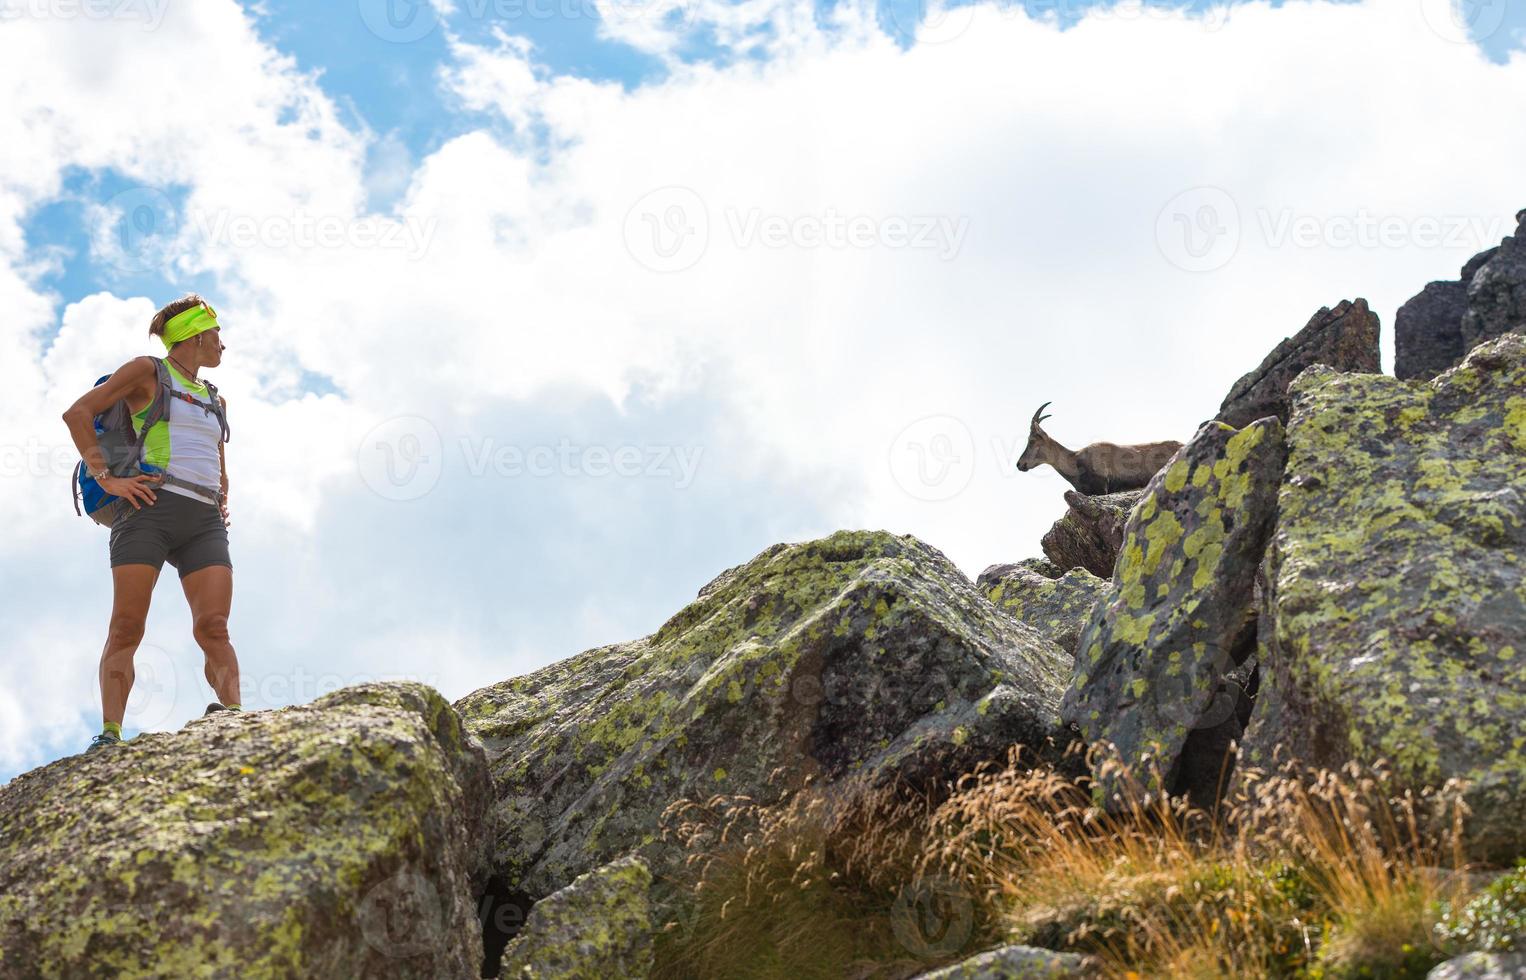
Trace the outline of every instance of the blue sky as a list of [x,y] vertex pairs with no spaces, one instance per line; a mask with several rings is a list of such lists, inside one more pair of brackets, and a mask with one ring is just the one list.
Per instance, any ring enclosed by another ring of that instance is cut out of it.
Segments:
[[[1053,433],[1069,443],[1187,437],[1237,377],[1324,304],[1366,295],[1389,328],[1396,305],[1514,229],[1523,135],[1496,124],[1526,108],[1526,4],[1513,0],[1152,5],[1052,2],[926,10],[920,0],[825,5],[814,0],[456,0],[452,3],[137,0],[97,19],[50,0],[7,0],[0,26],[0,144],[0,290],[13,414],[0,430],[0,492],[19,529],[3,556],[9,648],[0,658],[0,780],[79,748],[99,724],[92,675],[110,606],[104,531],[76,519],[62,493],[75,452],[56,419],[95,377],[154,347],[143,332],[155,307],[189,289],[205,293],[224,313],[229,356],[215,378],[230,401],[236,598],[232,625],[251,707],[272,708],[370,677],[418,677],[453,697],[588,648],[650,633],[716,574],[773,544],[863,526],[921,535],[967,571],[1038,553],[1038,538],[1064,508],[1057,476],[1012,472],[1030,409],[1054,400]],[[157,587],[127,732],[178,726],[209,700],[172,568]],[[397,484],[386,466],[420,459],[424,476]],[[1206,252],[1177,239],[1211,227]]]

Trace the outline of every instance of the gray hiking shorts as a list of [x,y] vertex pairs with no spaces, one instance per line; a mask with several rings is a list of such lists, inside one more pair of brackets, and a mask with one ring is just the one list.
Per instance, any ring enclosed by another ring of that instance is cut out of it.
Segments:
[[166,560],[177,569],[181,578],[196,570],[211,565],[231,566],[227,530],[217,506],[162,487],[157,489],[155,503],[136,509],[126,509],[113,523],[110,530],[110,563],[112,567],[124,564],[148,564],[160,569]]

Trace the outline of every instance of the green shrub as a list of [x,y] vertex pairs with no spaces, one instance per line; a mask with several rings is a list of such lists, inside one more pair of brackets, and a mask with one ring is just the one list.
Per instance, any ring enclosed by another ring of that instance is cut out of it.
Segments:
[[1450,903],[1443,903],[1436,932],[1443,945],[1459,951],[1504,952],[1526,949],[1526,857],[1518,861],[1516,870],[1495,880],[1460,908],[1453,908]]

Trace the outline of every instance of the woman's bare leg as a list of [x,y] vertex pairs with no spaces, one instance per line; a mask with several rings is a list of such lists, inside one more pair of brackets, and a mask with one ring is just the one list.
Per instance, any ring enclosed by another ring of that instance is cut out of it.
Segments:
[[106,640],[100,662],[99,673],[104,721],[121,726],[135,677],[133,658],[142,639],[153,589],[160,571],[159,567],[147,564],[124,564],[112,567],[113,587],[113,606]]
[[232,569],[225,565],[209,565],[189,573],[180,580],[192,613],[194,638],[205,654],[205,676],[223,705],[241,704],[239,664],[227,630],[232,596]]

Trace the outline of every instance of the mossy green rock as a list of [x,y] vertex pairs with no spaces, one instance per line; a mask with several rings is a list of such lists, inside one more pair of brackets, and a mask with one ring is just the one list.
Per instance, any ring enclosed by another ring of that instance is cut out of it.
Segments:
[[173,733],[145,734],[117,748],[59,760],[0,787],[0,977],[474,977],[480,975],[482,940],[473,896],[485,885],[492,838],[491,784],[485,756],[439,693],[419,684],[374,684],[343,689],[305,706],[265,712],[220,713]]
[[[1087,743],[1110,743],[1141,787],[1193,793],[1198,788],[1175,785],[1188,736],[1234,723],[1236,700],[1223,685],[1252,606],[1256,572],[1275,519],[1275,505],[1285,454],[1282,426],[1270,416],[1237,430],[1218,422],[1207,423],[1151,481],[1127,522],[1122,552],[1107,593],[1094,607],[1078,643],[1073,677],[1062,708],[1062,719],[1077,726]],[[1100,766],[1098,792],[1109,805],[1120,802],[1127,785],[1121,773]]]
[[1108,583],[1082,568],[1073,568],[1057,578],[1051,578],[1023,563],[993,566],[985,570],[977,580],[977,584],[996,605],[1049,638],[1073,657],[1078,638],[1096,602],[1108,589]]
[[1275,749],[1321,767],[1386,759],[1412,785],[1436,785],[1453,776],[1473,780],[1471,829],[1486,852],[1508,861],[1526,850],[1526,544],[1526,337],[1511,333],[1478,347],[1458,366],[1424,383],[1313,368],[1295,382],[1287,478],[1279,497],[1280,521],[1267,556],[1274,626],[1267,634],[1262,693],[1246,737],[1246,751],[1261,767],[1272,765]]
[[641,859],[631,856],[582,875],[566,887],[536,903],[523,928],[505,949],[500,976],[506,980],[600,980],[607,977],[640,980],[648,976],[653,964],[653,928],[648,896],[653,876]]
[[650,860],[662,856],[658,818],[672,802],[741,793],[767,805],[807,784],[857,774],[870,786],[901,780],[924,784],[947,780],[979,762],[1002,757],[1013,743],[1038,745],[1053,732],[1069,659],[1057,646],[993,605],[944,555],[913,537],[856,530],[801,544],[778,544],[705,586],[698,598],[648,637],[584,652],[540,671],[475,692],[457,703],[467,725],[487,745],[503,816],[496,863],[513,887],[534,898],[549,895],[581,874],[640,847]]
[[1100,975],[1101,965],[1086,956],[1019,945],[1009,945],[985,952],[963,962],[919,976],[915,980],[1079,980]]

